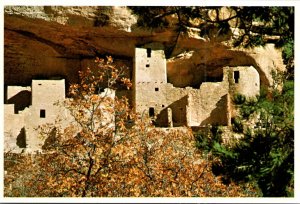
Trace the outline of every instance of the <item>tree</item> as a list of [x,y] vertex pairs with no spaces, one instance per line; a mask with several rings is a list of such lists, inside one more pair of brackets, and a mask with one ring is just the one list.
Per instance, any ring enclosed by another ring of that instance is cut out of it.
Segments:
[[[71,99],[66,101],[63,105],[70,110],[71,114],[74,118],[75,123],[64,129],[55,124],[48,125],[41,127],[41,133],[50,138],[44,146],[44,154],[33,155],[29,157],[24,156],[23,160],[19,159],[17,163],[6,165],[7,178],[29,172],[25,181],[29,189],[20,194],[14,179],[6,180],[5,194],[9,196],[50,196],[103,197],[156,196],[257,196],[255,188],[251,186],[242,186],[232,183],[224,185],[219,178],[212,175],[210,162],[202,158],[202,154],[195,146],[194,136],[190,130],[184,128],[180,130],[176,129],[172,130],[157,129],[152,126],[150,118],[133,113],[126,98],[110,97],[104,93],[98,95],[104,83],[109,89],[115,89],[122,84],[130,88],[131,84],[127,78],[123,77],[124,69],[115,67],[111,58],[108,56],[107,60],[97,59],[98,69],[88,69],[84,72],[80,72],[80,83],[70,86],[70,93]],[[14,155],[6,155],[6,163],[9,157]]]
[[[213,149],[214,154],[218,156],[220,161],[214,165],[214,171],[223,174],[224,178],[228,180],[241,181],[253,181],[258,184],[264,196],[278,197],[283,196],[293,196],[294,186],[294,82],[289,80],[284,80],[285,76],[279,77],[285,81],[282,92],[274,89],[272,97],[266,98],[266,95],[262,94],[258,101],[246,101],[238,106],[241,113],[239,120],[240,127],[243,127],[238,130],[244,134],[243,138],[232,147],[227,146],[215,143]],[[256,122],[254,130],[249,128],[251,118],[259,118]]]

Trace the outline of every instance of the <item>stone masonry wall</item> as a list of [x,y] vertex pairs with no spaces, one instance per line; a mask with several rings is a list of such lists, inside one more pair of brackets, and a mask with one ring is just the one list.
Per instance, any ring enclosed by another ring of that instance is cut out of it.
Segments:
[[15,86],[9,86],[7,87],[5,103],[10,104],[14,104],[14,113],[16,113],[17,115],[18,112],[23,110],[31,104],[31,87]]
[[136,111],[140,113],[151,115],[150,110],[151,108],[157,117],[157,126],[167,126],[167,108],[171,108],[172,112],[174,126],[179,126],[186,125],[186,110],[187,100],[186,98],[187,94],[187,90],[183,88],[176,88],[171,84],[165,83],[167,84],[152,82],[138,82],[135,90],[136,92],[136,100],[135,104],[136,106]]
[[[62,130],[72,124],[76,125],[76,123],[71,115],[70,111],[61,104],[64,101],[70,99],[65,99],[65,80],[32,80],[32,93],[30,93],[32,97],[32,104],[16,114],[15,115],[14,108],[15,104],[5,104],[4,107],[5,121],[4,134],[5,142],[4,151],[7,152],[9,151],[17,153],[24,151],[28,153],[33,153],[37,151],[41,151],[46,138],[42,137],[41,130],[37,127],[48,124],[52,126],[49,127],[60,127]],[[102,97],[110,97],[112,100],[107,100],[107,104],[103,104],[99,107],[103,112],[100,123],[94,122],[100,126],[104,126],[108,128],[114,128],[114,116],[112,113],[111,115],[113,107],[110,102],[115,98],[115,91],[110,89],[106,89],[99,95]],[[8,87],[9,91],[8,97],[18,94],[17,90],[21,91],[25,88],[19,87]],[[80,130],[78,124],[76,130]],[[109,106],[111,108],[107,110]]]
[[166,61],[163,50],[154,50],[151,48],[136,48],[135,51],[135,62],[134,66],[136,67],[135,72],[135,76],[134,80],[136,83],[141,82],[151,82],[166,83],[167,81],[166,65]]
[[188,126],[205,126],[209,124],[228,125],[227,111],[228,113],[227,105],[228,83],[224,82],[212,83],[213,82],[202,83],[200,90],[191,90],[188,94],[188,105],[187,110],[188,116],[188,122],[189,120]]
[[[39,135],[38,126],[48,123],[54,123],[58,116],[66,123],[68,122],[70,118],[66,109],[54,104],[56,102],[65,100],[65,80],[33,80],[31,90],[31,105],[22,110],[17,113],[13,111],[15,104],[5,104],[5,134],[6,141],[5,151],[10,151],[11,150],[17,152],[22,151],[22,148],[26,148],[26,151],[31,152],[40,150],[45,138],[41,138]],[[25,90],[28,91],[28,88],[18,87],[8,87],[8,102],[13,97]]]
[[[182,88],[178,88],[169,83],[165,80],[166,74],[165,60],[163,51],[156,50],[151,52],[160,54],[154,55],[155,66],[146,66],[152,59],[148,52],[147,48],[137,48],[135,61],[134,102],[136,112],[155,118],[155,125],[166,127],[173,122],[173,126],[205,126],[209,124],[216,125],[230,125],[231,110],[230,105],[232,96],[238,93],[250,97],[254,97],[259,94],[260,84],[260,79],[257,71],[253,66],[247,67],[240,66],[238,67],[227,67],[223,68],[223,78],[222,82],[208,82],[202,83],[198,89],[194,89],[190,87]],[[172,121],[169,121],[170,115],[172,116]]]
[[[165,80],[167,75],[166,70],[165,59],[163,50],[157,50],[153,51],[146,47],[147,48],[136,48],[135,65],[134,63],[135,83],[135,104],[136,112],[149,115],[151,117],[156,117],[155,125],[160,126],[168,126],[168,108],[171,116],[172,114],[172,121],[174,126],[182,126],[186,125],[191,126],[202,126],[213,123],[223,125],[227,125],[228,120],[227,115],[227,104],[228,82],[227,77],[220,83],[203,83],[199,89],[194,89],[190,87],[182,88],[176,88]],[[154,66],[151,66],[154,60]]]
[[17,144],[17,139],[20,134],[22,129],[25,125],[24,119],[23,115],[15,114],[14,113],[14,104],[8,104],[4,105],[4,150],[15,152],[19,152],[22,150]]
[[237,67],[226,67],[224,68],[224,72],[232,78],[232,86],[231,86],[234,90],[234,92],[241,94],[247,97],[248,98],[255,97],[260,94],[260,77],[258,71],[252,66],[239,66]]

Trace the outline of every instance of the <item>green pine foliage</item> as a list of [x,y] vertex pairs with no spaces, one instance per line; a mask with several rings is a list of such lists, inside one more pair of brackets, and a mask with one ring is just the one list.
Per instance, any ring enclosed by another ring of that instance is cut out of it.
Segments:
[[[211,154],[213,158],[213,172],[218,175],[222,175],[223,181],[228,183],[233,182],[248,183],[259,188],[263,197],[292,197],[294,194],[294,80],[285,80],[286,77],[281,74],[277,75],[273,74],[274,82],[275,82],[271,96],[266,94],[264,90],[257,99],[246,99],[240,95],[234,95],[234,101],[239,109],[240,115],[232,119],[232,127],[233,131],[244,135],[240,140],[230,145],[225,145],[222,141],[220,127],[216,126],[210,129],[208,133],[204,132],[201,134],[196,135],[197,147],[201,149],[205,149],[207,153]],[[254,128],[251,128],[245,124],[254,116],[258,117]],[[282,91],[278,91],[277,83],[283,83]]]
[[194,133],[196,141],[196,147],[200,149],[204,150],[205,153],[209,153],[213,148],[215,144],[219,144],[222,143],[222,131],[220,127],[221,126],[211,126],[207,128],[208,129],[197,131],[199,132]]
[[[285,81],[282,93],[274,91],[272,100],[261,97],[257,102],[252,104],[255,110],[252,114],[255,113],[260,116],[255,128],[246,130],[244,134],[244,138],[239,141],[235,146],[230,148],[220,144],[215,144],[213,148],[214,155],[218,156],[222,162],[214,165],[215,171],[223,174],[224,178],[236,181],[250,182],[256,182],[264,195],[262,196],[272,197],[293,196],[294,182],[294,81]],[[249,104],[246,106],[242,106],[241,109],[249,108]]]

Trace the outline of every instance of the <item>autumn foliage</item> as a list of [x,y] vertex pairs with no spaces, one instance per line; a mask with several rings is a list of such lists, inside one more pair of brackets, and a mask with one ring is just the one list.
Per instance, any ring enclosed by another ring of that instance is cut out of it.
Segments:
[[213,175],[210,162],[213,158],[208,159],[200,150],[196,148],[195,141],[192,131],[185,127],[170,129],[155,128],[152,124],[150,118],[134,113],[127,99],[114,96],[112,91],[124,86],[129,89],[132,85],[129,79],[124,76],[125,68],[116,68],[110,56],[106,60],[96,59],[97,69],[89,69],[79,73],[80,83],[71,85],[69,92],[70,99],[66,100],[63,104],[74,118],[74,122],[66,128],[62,128],[59,124],[53,124],[40,127],[41,135],[47,138],[42,154],[29,155],[5,153],[5,183],[4,190],[5,196],[62,197],[138,197],[142,196],[161,197],[189,197],[194,196],[198,197],[209,196],[219,197],[224,196],[257,196],[255,189],[251,186],[232,183],[223,184],[221,178]]

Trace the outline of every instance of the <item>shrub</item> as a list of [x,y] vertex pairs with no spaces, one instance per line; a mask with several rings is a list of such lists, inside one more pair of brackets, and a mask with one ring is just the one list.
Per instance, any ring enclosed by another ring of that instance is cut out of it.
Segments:
[[235,94],[233,98],[233,102],[238,105],[242,104],[246,101],[246,97],[244,95],[240,94]]
[[235,132],[239,133],[243,133],[243,126],[242,121],[240,117],[234,117],[236,118],[232,118],[231,122],[232,124],[232,130]]

